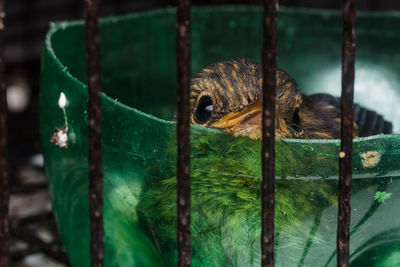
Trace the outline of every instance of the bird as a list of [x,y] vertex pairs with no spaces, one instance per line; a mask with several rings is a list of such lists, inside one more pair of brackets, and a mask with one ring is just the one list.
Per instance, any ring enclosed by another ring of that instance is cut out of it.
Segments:
[[[192,79],[190,88],[191,124],[218,129],[238,135],[248,136],[252,139],[261,139],[262,99],[262,89],[263,77],[262,66],[254,60],[243,58],[219,62],[206,67]],[[285,71],[277,69],[275,78],[276,90],[275,125],[275,136],[279,138],[324,139],[335,139],[340,138],[340,99],[328,94],[322,94],[305,95],[299,91],[296,81]],[[392,132],[392,124],[375,112],[354,104],[354,111],[353,138],[383,133],[388,134]]]
[[[217,134],[213,131],[193,131],[191,140],[190,193],[192,266],[261,266],[261,192],[262,185],[260,152],[262,96],[262,70],[260,64],[250,59],[234,59],[207,66],[191,80],[190,103],[190,119],[192,124],[221,130],[227,133]],[[329,255],[336,255],[335,241],[337,210],[337,179],[324,179],[339,168],[335,156],[339,157],[338,147],[332,143],[322,146],[304,147],[304,142],[294,142],[290,145],[278,140],[276,144],[275,173],[280,177],[275,180],[274,237],[277,266],[305,266],[308,261],[322,263],[329,261]],[[176,166],[176,135],[172,134],[167,139],[161,167],[159,159],[146,163],[146,179],[137,210],[144,231],[167,266],[177,266],[177,182],[176,169],[170,166]],[[300,92],[295,80],[284,71],[276,70],[276,136],[280,138],[335,138],[339,137],[340,121],[339,98],[326,94],[305,95]],[[388,132],[392,125],[373,111],[355,105],[355,136],[362,136],[369,133]],[[351,194],[356,194],[364,187],[354,187]],[[370,222],[366,219],[362,224]]]

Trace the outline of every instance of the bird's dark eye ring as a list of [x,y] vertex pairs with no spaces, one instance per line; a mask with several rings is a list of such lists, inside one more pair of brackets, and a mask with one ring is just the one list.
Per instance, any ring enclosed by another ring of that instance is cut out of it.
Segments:
[[301,128],[300,121],[299,113],[299,109],[297,107],[294,111],[292,121],[292,127],[296,132],[300,132]]
[[213,110],[213,102],[210,96],[206,95],[203,95],[198,102],[198,104],[195,112],[193,116],[194,121],[198,124],[200,124],[200,125],[205,123],[211,118]]

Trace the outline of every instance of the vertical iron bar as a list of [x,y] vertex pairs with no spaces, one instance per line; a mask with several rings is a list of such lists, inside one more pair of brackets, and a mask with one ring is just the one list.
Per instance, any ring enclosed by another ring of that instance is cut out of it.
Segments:
[[191,36],[190,19],[190,0],[178,0],[177,11],[177,65],[178,81],[177,104],[177,110],[178,114],[177,121],[178,152],[177,163],[177,216],[178,214],[177,230],[178,250],[179,252],[177,266],[191,266],[190,215],[190,130],[189,119],[190,109],[189,100],[190,78],[190,40]]
[[102,187],[103,178],[102,147],[102,122],[101,99],[101,91],[100,93],[101,81],[100,54],[100,32],[98,16],[99,12],[98,0],[85,0],[85,7],[86,31],[87,53],[88,95],[89,138],[89,177],[90,181],[89,190],[89,206],[90,216],[91,238],[90,248],[91,252],[91,266],[103,266],[104,255],[103,226],[103,210]]
[[4,267],[9,266],[9,221],[8,217],[9,195],[9,190],[8,159],[7,140],[7,109],[6,92],[4,70],[4,20],[5,16],[4,9],[4,4],[3,0],[0,0],[0,267]]
[[262,259],[262,266],[274,266],[274,210],[275,202],[274,198],[275,184],[274,168],[275,162],[275,151],[274,147],[275,129],[275,86],[277,43],[277,6],[278,4],[276,0],[264,0],[264,14],[263,12],[264,37],[262,58],[263,70],[263,103],[262,126],[262,178],[262,231],[261,237]]
[[337,240],[337,266],[349,266],[350,222],[350,199],[352,171],[352,153],[353,131],[353,112],[354,79],[355,49],[356,36],[355,29],[355,0],[343,0],[343,33],[342,56],[342,82],[341,105],[341,145],[339,157],[339,174],[338,197],[338,217]]

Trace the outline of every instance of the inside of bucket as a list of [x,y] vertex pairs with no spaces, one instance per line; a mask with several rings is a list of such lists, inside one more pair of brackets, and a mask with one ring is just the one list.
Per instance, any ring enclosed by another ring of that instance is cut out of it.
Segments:
[[[171,266],[176,265],[176,180],[174,167],[176,163],[176,146],[175,126],[152,119],[105,100],[104,158],[105,220],[106,245],[105,258],[111,265],[117,262],[124,266],[132,262],[148,266],[162,266],[161,262]],[[192,127],[191,154],[193,249],[193,266],[260,266],[260,219],[261,141]],[[339,146],[338,140],[277,140],[275,146],[277,151],[275,173],[277,178],[276,235],[277,266],[313,266],[318,261],[328,266],[335,265],[337,207],[337,182]],[[175,112],[176,84],[175,57],[175,15],[171,8],[156,11],[103,20],[102,29],[103,36],[102,47],[103,86],[106,94],[120,102],[150,114],[170,120]],[[398,166],[398,134],[355,140],[353,151],[353,162],[351,248],[353,266],[372,264],[370,255],[374,253],[373,260],[377,262],[398,257],[400,216],[396,216],[400,202],[400,184]],[[41,121],[50,125],[43,130],[47,170],[64,241],[73,261],[80,265],[90,260],[88,251],[89,229],[87,213],[87,146],[85,142],[87,123],[83,115],[86,99],[83,94],[76,94],[79,101],[71,102],[67,112],[71,123],[70,129],[83,134],[77,136],[77,142],[65,150],[60,150],[48,141],[63,115],[56,104],[60,90],[67,90],[72,99],[74,90],[84,90],[78,86],[72,86],[55,71],[57,83],[48,85],[47,94],[43,94],[45,106]],[[338,96],[340,92],[341,44],[341,17],[340,13],[293,11],[281,7],[279,31],[279,66],[293,76],[304,93],[328,92]],[[400,70],[397,47],[399,32],[395,27],[396,17],[362,16],[358,17],[357,79],[356,100],[370,108],[385,114],[385,118],[395,122],[399,113],[391,102],[400,100],[398,93],[390,93],[400,84],[394,73]],[[261,48],[261,9],[252,7],[193,8],[192,72],[196,73],[202,68],[217,61],[240,57],[247,57],[259,60]],[[83,24],[68,23],[56,29],[51,41],[55,54],[70,73],[82,82],[86,81],[84,34]],[[47,77],[52,73],[50,67],[45,65]],[[390,107],[390,113],[384,113],[386,106]],[[48,107],[53,107],[56,112],[49,112]],[[361,83],[367,90],[358,89]],[[146,265],[147,260],[155,263]]]
[[[113,99],[145,112],[170,121],[175,111],[176,90],[175,27],[175,17],[172,9],[168,12],[150,13],[135,20],[119,19],[117,28],[109,21],[105,20],[102,25],[102,77],[104,92]],[[294,13],[282,7],[279,17],[278,66],[289,73],[297,81],[300,91],[306,94],[326,92],[336,96],[340,96],[341,84],[341,17],[339,13],[331,12],[317,12]],[[384,16],[368,17],[359,16],[357,23],[357,36],[355,102],[360,104],[381,114],[393,124],[395,133],[400,131],[400,89],[400,77],[396,74],[400,73],[400,50],[396,47],[400,40],[400,31],[390,19]],[[237,16],[232,16],[231,12],[214,9],[203,12],[194,9],[192,16],[192,64],[191,68],[193,75],[208,65],[220,61],[235,58],[251,58],[260,62],[262,40],[261,9],[246,8],[236,10]],[[82,81],[86,80],[84,36],[81,27],[71,27],[67,29],[68,39],[63,35],[67,33],[60,31],[53,36],[53,45],[56,55],[67,67],[67,71]]]

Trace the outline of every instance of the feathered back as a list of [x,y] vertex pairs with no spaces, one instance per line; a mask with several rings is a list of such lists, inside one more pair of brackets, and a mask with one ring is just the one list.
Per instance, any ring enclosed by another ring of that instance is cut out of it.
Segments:
[[[359,137],[364,137],[379,134],[391,134],[393,127],[391,123],[383,119],[382,115],[361,106],[357,104],[354,104],[354,121],[357,125],[356,130]],[[334,107],[331,111],[325,110],[325,111],[330,112],[334,112],[328,117],[333,118],[335,117],[340,118],[340,98],[327,94],[315,94],[306,97],[306,102],[308,102],[308,105],[320,110],[320,112],[324,112],[324,110],[316,107],[320,105],[328,107]],[[336,123],[333,123],[337,129],[338,134],[340,130],[340,120],[336,120]],[[335,138],[339,138],[341,136],[335,136]],[[325,115],[320,113],[322,117]]]

